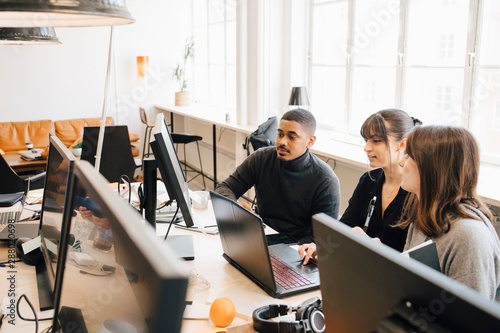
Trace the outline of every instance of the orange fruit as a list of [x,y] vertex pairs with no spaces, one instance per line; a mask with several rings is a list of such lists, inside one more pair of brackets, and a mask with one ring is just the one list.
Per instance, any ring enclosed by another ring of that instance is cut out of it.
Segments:
[[212,322],[218,327],[225,327],[229,325],[234,320],[236,312],[233,302],[229,298],[225,297],[221,297],[216,299],[215,299],[211,306],[209,316]]

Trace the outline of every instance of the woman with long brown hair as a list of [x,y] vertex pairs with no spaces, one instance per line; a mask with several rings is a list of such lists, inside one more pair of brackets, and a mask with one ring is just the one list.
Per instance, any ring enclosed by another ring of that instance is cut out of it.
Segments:
[[398,226],[409,227],[405,250],[416,246],[430,239],[435,241],[442,273],[453,278],[474,289],[490,299],[500,300],[500,242],[491,222],[493,218],[491,213],[481,200],[476,191],[479,169],[479,149],[476,141],[470,132],[462,128],[446,126],[427,126],[416,128],[409,134],[406,144],[406,155],[399,161],[402,168],[402,178],[401,187],[410,193],[402,214],[406,217]]

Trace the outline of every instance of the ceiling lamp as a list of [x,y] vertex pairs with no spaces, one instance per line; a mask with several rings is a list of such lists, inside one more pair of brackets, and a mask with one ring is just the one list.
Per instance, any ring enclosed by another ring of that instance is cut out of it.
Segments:
[[50,27],[31,27],[27,28],[0,28],[0,45],[24,45],[61,44],[57,37],[55,33],[54,28]]
[[109,26],[129,24],[135,22],[126,7],[124,0],[0,0],[0,26],[5,27],[66,27],[89,26]]

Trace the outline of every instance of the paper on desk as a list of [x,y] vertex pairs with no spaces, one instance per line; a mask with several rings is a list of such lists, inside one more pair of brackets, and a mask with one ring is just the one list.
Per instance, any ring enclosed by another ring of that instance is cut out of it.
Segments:
[[192,301],[192,304],[187,304],[183,316],[186,319],[208,319],[209,317],[210,308],[210,304],[207,305],[205,301]]
[[37,237],[32,239],[26,242],[22,243],[23,253],[26,254],[27,254],[41,246],[41,240],[40,236]]

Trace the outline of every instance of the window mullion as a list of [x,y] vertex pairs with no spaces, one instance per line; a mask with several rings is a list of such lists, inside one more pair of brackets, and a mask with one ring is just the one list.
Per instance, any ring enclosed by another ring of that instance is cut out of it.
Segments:
[[352,81],[352,47],[354,44],[355,30],[354,32],[355,20],[355,4],[356,0],[348,1],[348,32],[347,39],[346,56],[346,60],[345,97],[345,106],[344,110],[345,114],[345,125],[347,129],[350,122],[351,115],[351,111]]
[[407,34],[407,24],[406,24],[408,16],[408,5],[407,0],[400,0],[400,12],[399,29],[398,46],[398,50],[396,55],[398,59],[396,69],[396,73],[395,106],[399,108],[403,107],[404,80],[405,70],[405,45]]
[[470,128],[471,120],[471,113],[474,102],[475,95],[473,90],[474,88],[474,82],[476,67],[475,60],[478,29],[478,18],[480,13],[479,0],[470,0],[469,20],[470,20],[467,39],[467,44],[465,57],[463,97],[462,108],[462,125],[466,128]]

